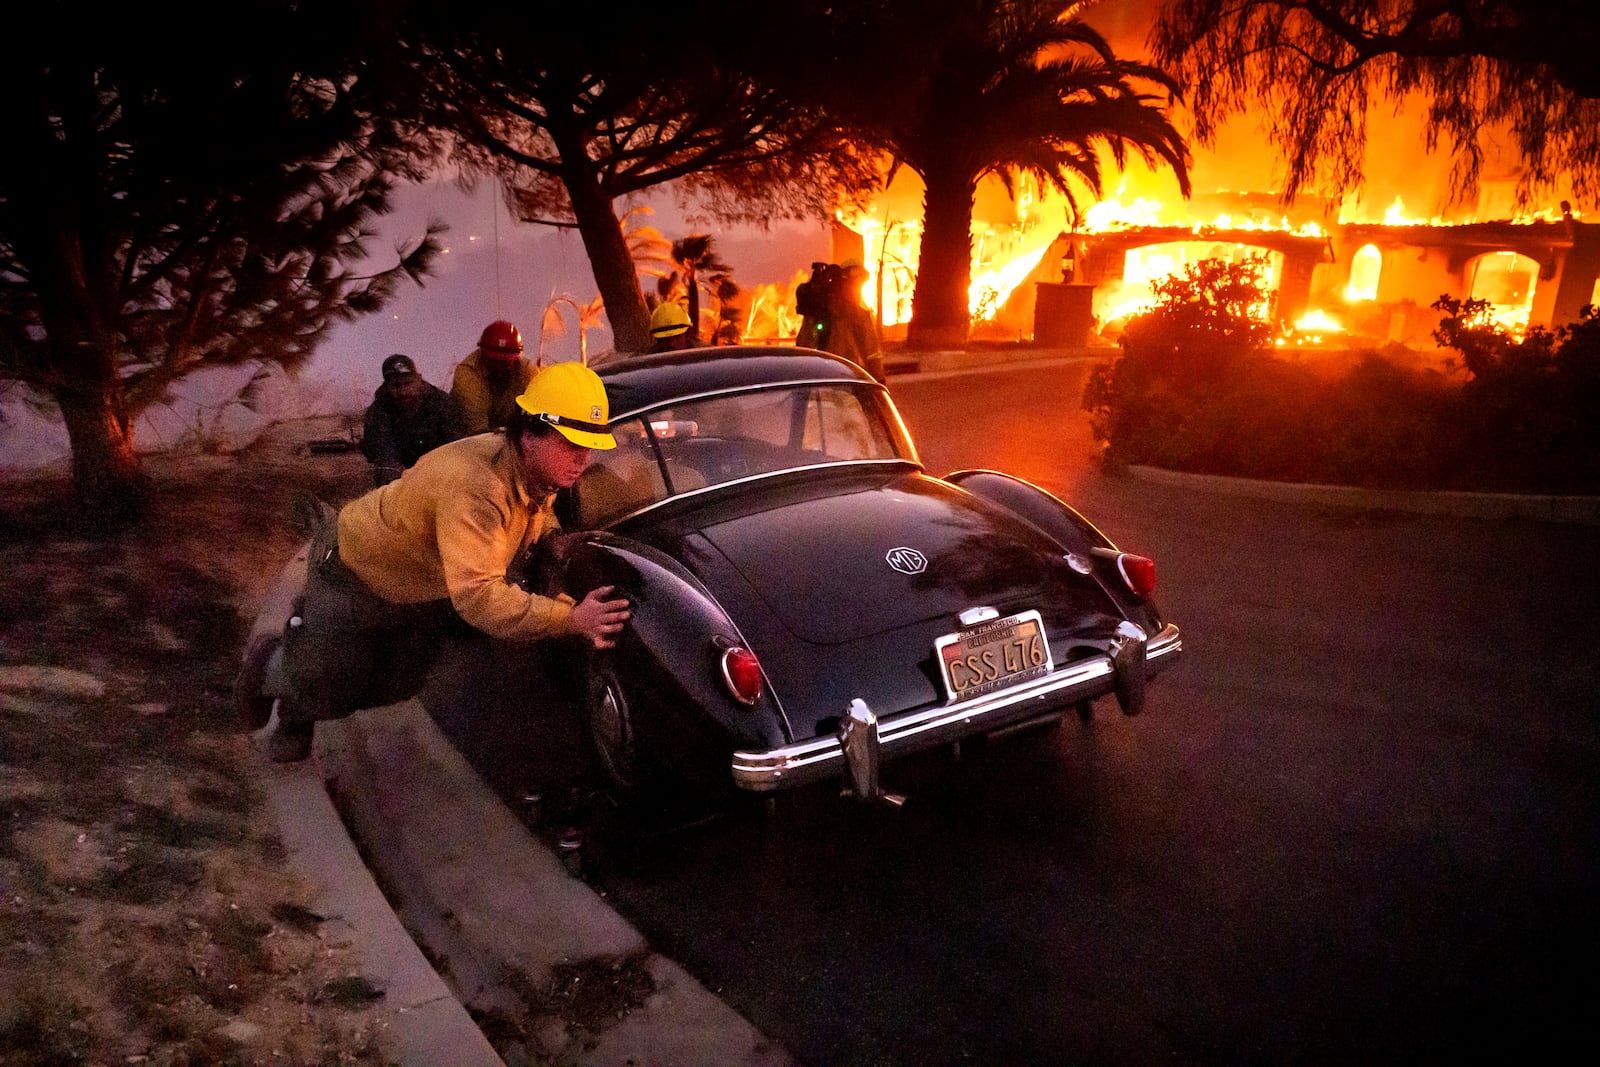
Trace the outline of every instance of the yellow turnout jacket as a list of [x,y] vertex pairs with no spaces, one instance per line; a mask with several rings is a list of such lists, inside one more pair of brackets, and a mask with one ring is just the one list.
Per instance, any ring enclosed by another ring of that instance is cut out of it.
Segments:
[[551,598],[528,593],[506,581],[507,569],[522,550],[560,529],[552,508],[554,494],[536,500],[531,496],[519,457],[502,435],[485,433],[451,442],[425,454],[397,480],[373,490],[344,506],[338,517],[338,549],[341,560],[378,596],[403,605],[448,598],[463,620],[497,639],[530,640],[569,632],[573,601],[568,597]]

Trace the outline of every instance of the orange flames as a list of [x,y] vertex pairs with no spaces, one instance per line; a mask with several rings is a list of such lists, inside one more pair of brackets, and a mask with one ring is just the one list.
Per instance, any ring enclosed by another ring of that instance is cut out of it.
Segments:
[[[972,237],[973,259],[968,293],[969,311],[975,325],[994,322],[1012,293],[1035,271],[1060,229],[1045,223],[1049,213],[1042,208],[1036,187],[1028,176],[1017,180],[1015,198],[1010,201],[1005,217],[1000,222],[982,221],[975,215]],[[913,215],[909,218],[903,195],[891,189],[866,211],[838,213],[837,220],[860,238],[863,265],[870,275],[862,293],[865,304],[876,311],[881,308],[880,322],[888,328],[909,322],[918,266],[923,224]],[[897,205],[902,215],[895,218]]]
[[[981,188],[974,217],[969,305],[976,336],[1018,339],[1032,333],[1033,282],[1093,281],[1093,312],[1102,342],[1114,339],[1125,321],[1154,304],[1154,284],[1203,259],[1237,260],[1265,254],[1268,264],[1265,281],[1272,298],[1261,310],[1263,319],[1274,315],[1285,275],[1285,253],[1242,239],[1251,234],[1272,234],[1278,249],[1292,245],[1304,259],[1306,242],[1322,242],[1326,249],[1283,327],[1280,345],[1301,347],[1340,342],[1353,335],[1427,344],[1432,321],[1422,310],[1441,291],[1465,287],[1466,295],[1489,301],[1491,319],[1520,336],[1530,323],[1540,265],[1515,251],[1471,253],[1463,273],[1419,275],[1410,292],[1398,298],[1388,273],[1411,271],[1427,254],[1398,255],[1388,241],[1351,248],[1343,231],[1351,225],[1442,229],[1476,224],[1476,217],[1414,217],[1399,195],[1379,211],[1353,202],[1283,211],[1271,194],[1219,193],[1196,197],[1192,202],[1131,191],[1126,176],[1114,195],[1088,206],[1074,226],[1060,197],[1048,203],[1026,179],[1019,181],[1014,199]],[[922,234],[920,192],[892,189],[863,211],[837,215],[850,253],[835,258],[857,258],[869,273],[861,295],[890,335],[910,319]],[[1064,279],[1059,240],[1159,230],[1152,243],[1130,245],[1117,267],[1090,278]],[[788,285],[759,286],[748,305],[746,331],[750,339],[792,337],[798,325],[791,292],[808,272],[799,272]],[[1498,218],[1503,225],[1546,223],[1577,217],[1564,209]],[[1397,298],[1410,310],[1388,311]],[[1203,202],[1213,207],[1202,215],[1195,207]]]
[[[1013,197],[992,177],[981,182],[974,203],[972,282],[968,297],[976,335],[1015,339],[1033,333],[1034,283],[1063,282],[1062,237],[1079,234],[1109,257],[1069,280],[1094,286],[1093,311],[1101,342],[1114,341],[1121,323],[1153,302],[1152,284],[1198,260],[1267,254],[1273,316],[1284,320],[1284,345],[1315,346],[1354,338],[1428,346],[1439,316],[1427,306],[1442,292],[1489,301],[1494,320],[1519,332],[1535,319],[1550,321],[1558,287],[1568,303],[1584,281],[1567,275],[1552,284],[1552,269],[1562,269],[1558,255],[1535,240],[1506,241],[1450,239],[1455,228],[1486,223],[1547,225],[1580,218],[1565,207],[1520,214],[1516,206],[1520,171],[1513,151],[1485,164],[1475,203],[1439,212],[1418,211],[1418,205],[1452,203],[1451,160],[1431,148],[1425,133],[1426,101],[1405,98],[1366,117],[1368,170],[1360,194],[1332,203],[1307,194],[1286,210],[1275,195],[1284,167],[1256,116],[1240,116],[1220,127],[1212,144],[1196,145],[1189,175],[1196,195],[1183,201],[1175,177],[1130,158],[1124,168],[1103,159],[1109,194],[1073,219],[1064,199],[1019,176]],[[858,258],[871,274],[863,294],[890,334],[910,318],[921,234],[923,185],[903,167],[889,187],[861,212],[843,215],[834,258]],[[1094,6],[1089,16],[1121,55],[1147,60],[1148,4]],[[783,309],[794,283],[766,288],[751,326],[792,338]],[[1371,226],[1413,230],[1386,239]],[[1272,240],[1252,244],[1251,234],[1272,234]],[[1107,242],[1108,234],[1129,234],[1129,240]],[[1133,239],[1159,227],[1148,243]]]

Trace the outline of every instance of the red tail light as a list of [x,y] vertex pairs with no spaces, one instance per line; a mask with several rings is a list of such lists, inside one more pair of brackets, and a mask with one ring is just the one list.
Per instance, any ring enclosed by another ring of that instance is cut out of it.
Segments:
[[760,698],[762,690],[762,675],[756,655],[743,647],[733,646],[724,650],[721,657],[721,669],[724,680],[731,694],[744,704],[753,704]]
[[1146,557],[1127,553],[1118,555],[1117,563],[1119,570],[1129,589],[1143,600],[1153,594],[1156,584],[1156,570],[1154,561]]

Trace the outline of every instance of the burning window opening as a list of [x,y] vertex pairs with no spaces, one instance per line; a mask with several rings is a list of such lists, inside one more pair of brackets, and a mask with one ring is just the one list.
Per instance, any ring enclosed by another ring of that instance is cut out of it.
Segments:
[[1382,270],[1382,254],[1376,245],[1369,243],[1362,246],[1351,258],[1350,280],[1345,291],[1345,299],[1351,303],[1356,303],[1377,300],[1378,285]]
[[[1117,330],[1131,318],[1148,310],[1156,304],[1155,284],[1183,273],[1186,266],[1212,259],[1232,263],[1252,258],[1265,258],[1266,268],[1263,277],[1264,288],[1269,295],[1277,292],[1283,272],[1283,255],[1275,252],[1264,253],[1245,245],[1232,243],[1176,241],[1131,248],[1125,253],[1121,282],[1109,282],[1096,291],[1094,305],[1096,318],[1108,328]],[[1256,309],[1256,317],[1265,321],[1271,317],[1270,300]]]
[[1527,332],[1539,270],[1537,261],[1514,252],[1493,252],[1475,258],[1471,263],[1467,297],[1487,301],[1489,320],[1519,339]]

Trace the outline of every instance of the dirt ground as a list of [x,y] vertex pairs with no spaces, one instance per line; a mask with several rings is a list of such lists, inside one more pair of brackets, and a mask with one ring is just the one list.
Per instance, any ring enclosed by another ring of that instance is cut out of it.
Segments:
[[343,433],[341,419],[282,424],[240,456],[146,457],[152,488],[148,521],[132,533],[102,536],[62,521],[63,477],[0,483],[0,825],[0,1064],[377,1064],[375,991],[358,977],[350,946],[319,936],[309,887],[285,868],[283,849],[257,783],[263,760],[233,721],[231,685],[252,606],[299,541],[290,521],[291,501],[300,488],[339,501],[366,487],[366,466],[359,454],[312,455],[306,442]]

